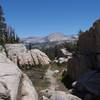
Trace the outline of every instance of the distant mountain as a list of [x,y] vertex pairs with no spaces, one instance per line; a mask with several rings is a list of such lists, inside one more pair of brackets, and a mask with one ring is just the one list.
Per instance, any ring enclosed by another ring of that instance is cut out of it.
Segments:
[[46,42],[44,38],[45,37],[27,37],[29,38],[25,38],[21,40],[25,43],[34,43],[32,44],[37,43],[42,43]]
[[67,36],[62,33],[56,32],[58,33],[53,33],[47,36],[43,37],[30,37],[23,39],[23,42],[26,43],[38,44],[43,43],[47,43],[56,42],[69,41],[73,41],[77,39],[77,37],[73,36]]
[[59,41],[61,41],[68,40],[68,36],[66,36],[62,33],[53,33],[49,35],[45,38],[50,42]]

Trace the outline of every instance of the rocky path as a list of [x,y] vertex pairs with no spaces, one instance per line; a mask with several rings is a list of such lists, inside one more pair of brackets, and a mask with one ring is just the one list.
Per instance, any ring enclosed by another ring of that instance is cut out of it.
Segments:
[[58,71],[60,70],[54,70],[54,72],[51,68],[51,66],[50,66],[47,71],[45,77],[49,80],[50,84],[48,88],[47,89],[42,91],[43,95],[42,94],[42,99],[40,100],[81,100],[81,99],[77,97],[72,95],[67,91],[65,90],[64,92],[64,88],[62,91],[63,86],[60,84],[59,85],[58,78],[60,76],[58,76],[61,72]]
[[53,71],[51,70],[51,66],[50,66],[47,71],[46,74],[46,78],[49,80],[50,84],[49,89],[52,90],[56,90],[57,86],[58,86],[56,78],[54,77],[55,71]]
[[64,85],[60,82],[60,79],[58,82],[58,78],[62,76],[61,75],[62,71],[57,70],[59,69],[52,70],[52,66],[49,66],[48,70],[47,71],[45,76],[48,80],[50,83],[49,87],[48,88],[48,89],[53,90],[58,90],[62,91],[60,90],[66,91],[67,91],[67,90]]

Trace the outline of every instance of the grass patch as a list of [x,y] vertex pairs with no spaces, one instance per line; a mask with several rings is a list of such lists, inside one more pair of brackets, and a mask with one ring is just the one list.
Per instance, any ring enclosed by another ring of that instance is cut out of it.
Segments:
[[65,69],[67,64],[65,63],[59,64],[61,63],[52,63],[51,66],[51,70],[55,71],[53,70],[59,70],[59,71],[64,69],[64,67]]
[[[49,84],[48,80],[44,79],[43,80],[39,80],[37,83],[36,81],[34,85],[37,91],[40,92],[40,90],[44,90],[49,87],[50,83]],[[33,81],[33,83],[34,83],[34,82]]]
[[[41,94],[41,92],[40,91],[45,89],[49,87],[49,83],[50,84],[48,80],[44,78],[46,72],[49,66],[50,65],[46,65],[42,66],[43,65],[39,66],[31,66],[27,67],[26,65],[22,67],[23,72],[24,72],[28,75],[32,82],[38,93],[39,97],[39,100],[42,100],[40,98],[42,97]],[[28,69],[27,70],[27,68],[28,68]]]

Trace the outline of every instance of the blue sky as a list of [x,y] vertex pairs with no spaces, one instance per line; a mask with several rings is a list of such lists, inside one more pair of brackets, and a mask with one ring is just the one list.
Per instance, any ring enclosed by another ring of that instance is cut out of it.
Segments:
[[100,18],[100,0],[0,0],[0,4],[2,5],[5,15],[7,23],[13,27],[16,31],[17,34],[22,37],[33,36],[42,36],[47,35],[54,32],[61,32],[67,35],[70,35],[78,33],[79,30],[85,30],[89,28],[95,20]]

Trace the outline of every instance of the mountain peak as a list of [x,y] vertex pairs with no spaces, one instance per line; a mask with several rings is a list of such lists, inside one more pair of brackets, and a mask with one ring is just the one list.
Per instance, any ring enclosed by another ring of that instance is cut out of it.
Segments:
[[67,38],[64,34],[59,32],[54,32],[56,33],[52,33],[45,38],[49,39],[47,40],[51,42],[56,41],[60,41],[68,39]]
[[66,36],[62,33],[58,32],[53,32],[55,33],[52,33],[48,36]]

